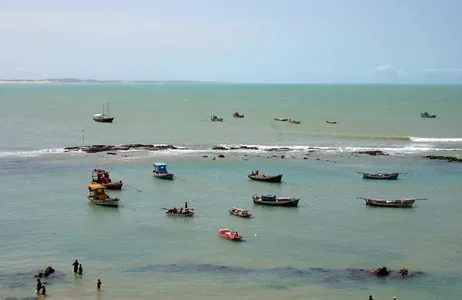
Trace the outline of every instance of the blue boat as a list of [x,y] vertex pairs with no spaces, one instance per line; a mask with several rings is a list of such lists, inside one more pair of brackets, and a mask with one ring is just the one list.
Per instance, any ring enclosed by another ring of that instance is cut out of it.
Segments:
[[174,174],[169,172],[168,173],[167,167],[165,163],[157,162],[156,162],[152,165],[154,166],[153,175],[158,178],[163,179],[173,180]]

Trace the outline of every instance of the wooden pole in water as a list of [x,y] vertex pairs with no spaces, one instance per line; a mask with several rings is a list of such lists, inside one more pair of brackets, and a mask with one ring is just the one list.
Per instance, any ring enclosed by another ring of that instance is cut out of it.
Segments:
[[84,129],[82,129],[82,145],[84,148],[85,144],[85,140]]

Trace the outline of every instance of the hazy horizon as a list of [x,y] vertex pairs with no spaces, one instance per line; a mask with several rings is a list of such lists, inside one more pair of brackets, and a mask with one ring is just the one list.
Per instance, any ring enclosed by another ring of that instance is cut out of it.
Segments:
[[101,78],[96,80],[154,81],[205,81],[239,83],[288,83],[377,84],[398,83],[421,84],[432,83],[455,84],[462,83],[462,39],[460,35],[462,2],[455,0],[432,1],[428,0],[380,0],[372,2],[366,0],[336,1],[292,0],[287,2],[255,0],[250,2],[241,0],[232,2],[204,0],[191,1],[179,0],[168,2],[157,0],[112,1],[106,0],[95,2],[88,0],[65,3],[55,0],[34,1],[26,0],[21,2],[3,1],[0,5],[0,38],[4,41],[0,61],[0,79]]

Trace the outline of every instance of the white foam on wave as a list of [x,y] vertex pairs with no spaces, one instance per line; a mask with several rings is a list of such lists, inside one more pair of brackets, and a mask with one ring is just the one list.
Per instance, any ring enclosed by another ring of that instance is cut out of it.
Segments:
[[0,157],[35,157],[44,155],[65,153],[65,150],[62,148],[53,148],[49,149],[34,150],[26,151],[0,151]]
[[457,143],[462,142],[462,138],[433,138],[415,137],[410,137],[410,139],[412,142],[421,143]]

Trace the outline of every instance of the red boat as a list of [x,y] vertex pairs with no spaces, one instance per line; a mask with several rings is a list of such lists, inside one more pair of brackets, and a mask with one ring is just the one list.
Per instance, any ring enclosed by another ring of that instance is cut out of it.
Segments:
[[247,210],[242,209],[234,208],[229,210],[229,213],[233,215],[245,218],[249,218],[253,215],[247,211]]
[[115,190],[121,190],[123,185],[123,181],[113,182],[112,181],[110,177],[110,173],[108,171],[101,169],[94,169],[92,172],[92,183],[95,183],[100,184],[106,188],[106,189]]
[[224,229],[220,229],[217,234],[224,238],[234,241],[240,241],[242,240],[242,236],[239,235],[237,231],[231,231],[231,230],[226,228]]

